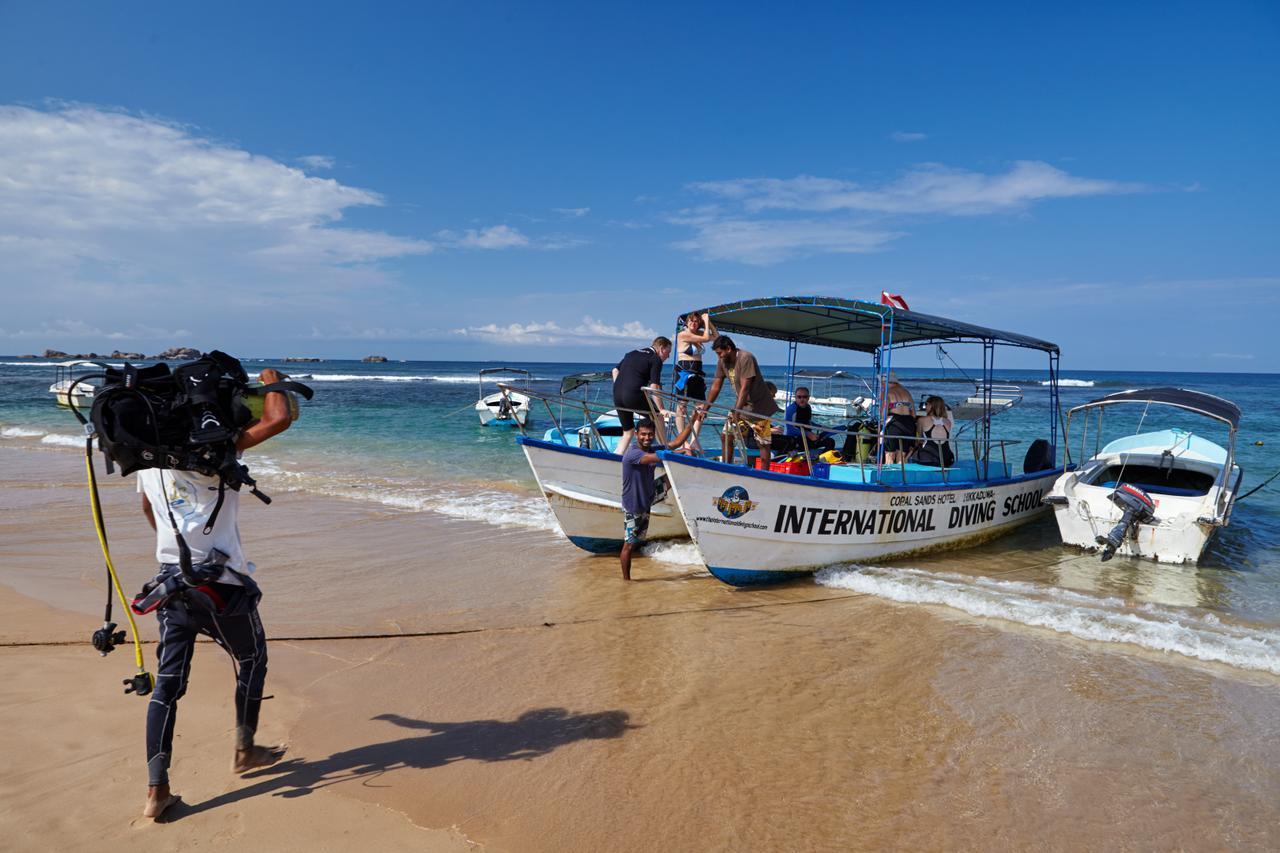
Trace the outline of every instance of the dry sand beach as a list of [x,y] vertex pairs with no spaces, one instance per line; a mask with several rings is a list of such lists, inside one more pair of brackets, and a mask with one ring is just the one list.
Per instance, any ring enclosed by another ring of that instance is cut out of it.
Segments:
[[[446,850],[1257,849],[1280,849],[1280,677],[972,617],[944,607],[895,603],[807,582],[760,590],[734,590],[693,569],[640,559],[627,586],[612,559],[586,557],[555,535],[281,491],[269,509],[247,501],[241,518],[247,553],[259,566],[264,622],[273,641],[260,741],[289,743],[284,762],[240,779],[230,774],[232,669],[216,646],[202,645],[178,722],[172,785],[185,800],[162,825],[137,821],[144,791],[143,702],[119,692],[133,665],[125,648],[102,660],[86,642],[101,615],[103,573],[89,518],[81,458],[64,450],[0,447],[0,636],[5,695],[0,742],[0,834],[8,850],[89,850],[127,843],[131,849]],[[114,555],[127,585],[135,587],[152,572],[151,541],[131,481],[112,476],[102,490]],[[1005,576],[1032,573],[1040,555],[1031,550]],[[919,565],[954,570],[978,551]],[[414,634],[430,636],[316,640],[305,638]],[[142,636],[154,640],[154,622],[143,619]]]

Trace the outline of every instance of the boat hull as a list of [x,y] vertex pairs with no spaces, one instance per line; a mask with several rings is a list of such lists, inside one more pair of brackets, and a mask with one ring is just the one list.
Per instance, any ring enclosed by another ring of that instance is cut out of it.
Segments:
[[49,391],[54,397],[57,405],[70,408],[74,402],[76,408],[87,408],[92,405],[95,390],[94,386],[82,383],[75,386],[74,391],[70,390],[72,386],[71,380],[63,380],[50,386]]
[[[1115,551],[1117,555],[1154,560],[1161,563],[1178,564],[1198,562],[1216,531],[1226,524],[1239,482],[1238,472],[1227,495],[1227,516],[1220,521],[1214,520],[1219,490],[1216,486],[1207,496],[1188,498],[1155,493],[1150,495],[1155,502],[1155,523],[1137,523]],[[1064,544],[1095,552],[1102,550],[1097,537],[1109,533],[1122,517],[1122,511],[1108,498],[1113,488],[1088,485],[1079,481],[1079,471],[1063,474],[1050,493],[1049,500],[1053,502],[1055,520]]]
[[[572,447],[522,436],[518,439],[540,488],[566,537],[583,550],[599,554],[618,553],[623,543],[624,522],[620,496],[622,473],[621,457],[615,454]],[[688,531],[672,496],[668,493],[656,500],[651,515],[648,540],[687,538]]]
[[664,462],[684,520],[711,574],[732,585],[766,583],[809,574],[826,565],[877,560],[971,546],[1009,532],[1048,511],[1041,499],[1061,473],[1061,468],[997,481],[938,484],[889,485],[842,483],[779,474],[664,454]]
[[[1115,551],[1117,555],[1149,559],[1164,563],[1177,564],[1197,562],[1217,528],[1213,525],[1187,519],[1175,525],[1149,524],[1138,524]],[[1055,520],[1064,544],[1099,553],[1103,547],[1097,543],[1097,536],[1107,534],[1120,520],[1120,511],[1104,513],[1100,518],[1085,510],[1084,506],[1091,506],[1098,501],[1083,503],[1076,501],[1054,507]],[[1098,494],[1099,504],[1115,509],[1105,494]]]

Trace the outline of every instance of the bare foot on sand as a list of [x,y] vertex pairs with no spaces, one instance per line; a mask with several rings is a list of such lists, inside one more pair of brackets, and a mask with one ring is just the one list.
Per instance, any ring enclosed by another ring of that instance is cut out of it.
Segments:
[[242,774],[252,770],[272,765],[282,758],[287,750],[287,746],[274,746],[268,747],[256,745],[246,750],[236,749],[231,771],[238,774]]
[[153,821],[159,819],[167,809],[181,800],[180,796],[171,794],[167,785],[149,788],[142,816]]

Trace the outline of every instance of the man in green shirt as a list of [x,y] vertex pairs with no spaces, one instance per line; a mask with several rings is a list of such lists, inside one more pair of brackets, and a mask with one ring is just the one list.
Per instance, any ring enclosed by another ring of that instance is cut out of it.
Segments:
[[745,444],[749,429],[754,433],[762,460],[768,460],[772,435],[770,417],[778,411],[774,395],[762,376],[755,356],[748,351],[737,348],[731,338],[722,334],[713,344],[713,350],[718,357],[715,377],[707,396],[706,406],[715,402],[727,377],[735,393],[735,399],[732,408],[740,411],[729,417],[734,429],[726,428],[723,434],[722,460],[732,461],[734,430],[741,432]]

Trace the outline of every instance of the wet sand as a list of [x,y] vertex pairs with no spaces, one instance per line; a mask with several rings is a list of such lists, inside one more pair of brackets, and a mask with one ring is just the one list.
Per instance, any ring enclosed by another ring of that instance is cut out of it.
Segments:
[[[1280,678],[1113,643],[1095,643],[934,606],[903,604],[804,582],[763,590],[734,590],[691,568],[637,559],[632,585],[619,580],[616,560],[588,557],[553,535],[283,492],[269,509],[247,498],[241,515],[247,553],[259,564],[271,658],[261,740],[288,740],[287,761],[243,779],[229,775],[231,671],[216,647],[202,646],[179,718],[173,781],[186,802],[168,824],[133,828],[144,786],[141,700],[119,694],[119,680],[133,671],[127,648],[101,660],[86,642],[101,616],[103,574],[81,481],[83,461],[64,451],[0,448],[1,639],[5,642],[77,641],[75,646],[0,647],[0,665],[8,682],[0,748],[14,759],[0,771],[0,830],[16,849],[86,849],[115,841],[152,846],[242,847],[250,838],[272,849],[465,849],[469,843],[493,850],[1056,849],[1277,849],[1280,841]],[[114,555],[130,588],[151,573],[150,538],[129,481],[112,478],[103,490]],[[1048,557],[1032,549],[1009,561],[1009,573],[1035,573]],[[284,637],[417,633],[431,636],[317,641]]]

